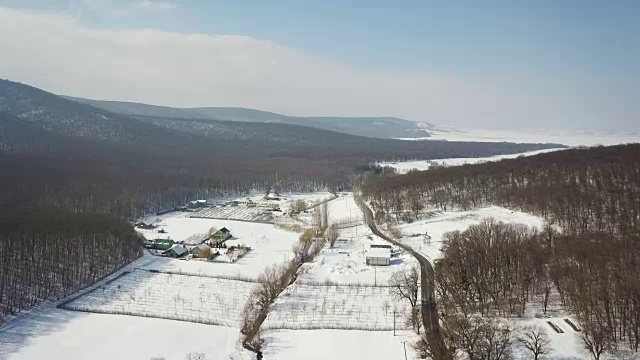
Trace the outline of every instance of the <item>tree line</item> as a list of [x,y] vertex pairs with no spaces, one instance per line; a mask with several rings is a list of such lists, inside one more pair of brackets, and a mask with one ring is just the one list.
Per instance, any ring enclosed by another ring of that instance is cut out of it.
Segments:
[[49,299],[60,299],[96,282],[137,258],[141,255],[140,239],[128,223],[107,215],[86,213],[82,214],[58,211],[32,211],[28,212],[0,212],[0,322],[5,315],[12,315]]
[[[375,177],[363,185],[363,193],[375,208],[379,218],[390,220],[412,220],[420,217],[426,204],[445,210],[457,209],[468,210],[487,205],[498,205],[539,215],[548,220],[548,225],[541,230],[489,220],[464,231],[448,233],[443,239],[442,260],[436,265],[436,281],[446,330],[447,314],[462,314],[468,324],[471,314],[507,316],[523,314],[528,303],[538,301],[545,312],[551,292],[557,293],[563,305],[575,314],[582,325],[582,343],[596,360],[605,352],[623,346],[637,352],[640,344],[640,231],[640,145],[621,145],[617,146],[570,150],[491,163],[436,169],[402,175]],[[455,318],[450,323],[460,325],[462,320]]]

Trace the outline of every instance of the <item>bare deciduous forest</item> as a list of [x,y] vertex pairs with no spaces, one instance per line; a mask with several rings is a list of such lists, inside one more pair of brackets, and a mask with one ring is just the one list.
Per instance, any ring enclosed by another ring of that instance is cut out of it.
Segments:
[[[557,292],[563,305],[578,317],[583,330],[582,341],[595,360],[604,352],[622,346],[638,352],[640,341],[640,177],[640,144],[570,150],[490,163],[435,169],[403,175],[380,175],[363,184],[363,193],[375,208],[377,217],[389,220],[411,220],[418,217],[423,207],[428,204],[441,209],[458,209],[467,210],[489,205],[498,205],[542,216],[548,220],[549,225],[541,231],[523,226],[487,221],[461,232],[453,232],[446,235],[443,242],[443,257],[436,267],[436,278],[445,331],[449,320],[453,325],[461,323],[453,314],[475,314],[505,316],[522,314],[528,302],[536,296],[545,312],[551,291]],[[454,325],[448,335],[456,335]]]
[[140,240],[129,224],[111,216],[100,214],[76,214],[64,211],[38,211],[24,212],[1,212],[0,217],[0,284],[0,317],[27,309],[45,300],[65,297],[93,283],[141,256]]

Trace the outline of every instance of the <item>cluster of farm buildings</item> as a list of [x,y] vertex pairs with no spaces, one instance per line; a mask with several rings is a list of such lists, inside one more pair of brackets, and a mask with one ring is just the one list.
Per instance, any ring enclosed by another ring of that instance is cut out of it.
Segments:
[[[224,227],[214,232],[194,239],[182,241],[175,241],[169,238],[165,238],[149,239],[145,240],[145,246],[151,253],[156,255],[181,259],[192,259],[213,260],[218,256],[224,253],[227,254],[236,253],[236,258],[251,250],[248,246],[236,245],[227,247],[226,241],[234,237],[228,228]],[[157,225],[140,222],[135,224],[135,227],[142,229],[154,229]],[[163,233],[161,228],[157,233]]]

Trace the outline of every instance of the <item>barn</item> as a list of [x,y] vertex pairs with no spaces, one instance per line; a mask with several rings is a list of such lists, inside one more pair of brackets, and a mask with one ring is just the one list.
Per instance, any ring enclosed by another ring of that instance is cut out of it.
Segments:
[[163,256],[174,257],[176,258],[181,257],[187,254],[188,252],[187,248],[184,245],[180,244],[173,244],[170,249],[167,250],[162,253]]
[[372,247],[366,254],[366,264],[376,266],[389,266],[391,257],[391,248],[376,248]]
[[206,244],[203,243],[198,245],[191,248],[190,252],[194,257],[207,259],[210,257],[211,251],[211,247]]

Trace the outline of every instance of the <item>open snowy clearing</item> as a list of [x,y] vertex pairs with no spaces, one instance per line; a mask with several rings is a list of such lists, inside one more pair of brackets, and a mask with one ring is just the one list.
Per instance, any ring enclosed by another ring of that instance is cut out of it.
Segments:
[[297,279],[299,283],[322,283],[327,282],[343,284],[387,285],[392,274],[409,266],[418,266],[418,261],[409,254],[402,252],[391,258],[390,266],[372,266],[366,264],[366,255],[372,244],[389,244],[384,239],[372,234],[369,228],[364,224],[362,213],[354,201],[351,193],[343,193],[336,199],[328,203],[329,221],[337,225],[339,229],[339,236],[333,248],[326,246],[320,253],[313,262],[304,264]]
[[230,327],[207,325],[187,322],[139,317],[86,313],[44,307],[22,315],[0,329],[0,360],[40,360],[44,359],[59,360],[112,360],[117,359],[148,360],[154,357],[164,357],[168,360],[184,360],[188,352],[204,352],[209,360],[254,359],[255,355],[244,350],[239,343],[239,329]]
[[365,257],[370,248],[371,244],[388,244],[386,241],[372,234],[370,230],[364,224],[340,230],[340,236],[333,249],[326,246],[313,262],[304,265],[298,279],[301,283],[309,282],[316,283],[329,281],[340,284],[348,284],[387,285],[391,276],[395,272],[411,266],[418,266],[417,260],[407,253],[402,252],[397,256],[391,258],[390,266],[375,266],[367,265]]
[[288,330],[266,330],[263,335],[268,344],[264,351],[264,359],[293,360],[329,360],[382,359],[404,359],[405,340],[408,359],[416,359],[411,344],[418,338],[409,331],[398,331],[395,337],[392,331],[326,330],[306,330],[302,331]]
[[556,143],[573,146],[613,145],[627,143],[635,143],[640,142],[640,133],[624,133],[588,131],[575,131],[551,129],[532,129],[510,130],[480,129],[450,129],[443,127],[427,130],[431,136],[423,138],[407,138],[402,140],[437,140],[460,141],[497,142],[536,143]]
[[130,273],[125,274],[109,284],[101,286],[73,301],[64,305],[65,309],[100,313],[139,316],[195,322],[213,325],[221,325],[237,327],[242,309],[252,290],[257,284],[250,282],[193,276],[156,273],[140,270],[136,270]]
[[353,193],[340,193],[337,198],[328,203],[329,222],[342,226],[350,226],[363,223],[363,216],[361,211],[358,207],[353,198]]
[[[341,229],[339,238],[333,250],[327,245],[313,262],[304,265],[296,283],[288,288],[279,296],[263,326],[264,350],[265,359],[327,359],[348,360],[364,358],[401,358],[405,355],[402,341],[406,341],[408,358],[414,358],[411,344],[418,338],[410,331],[398,330],[398,336],[393,336],[393,332],[379,329],[393,329],[393,311],[396,306],[396,325],[398,329],[407,327],[405,323],[408,306],[389,295],[389,287],[370,287],[374,284],[387,284],[392,273],[410,265],[417,265],[417,261],[407,253],[393,259],[390,266],[366,266],[364,255],[372,243],[385,243],[385,241],[373,235],[363,223],[362,213],[353,200],[352,193],[344,193],[328,203],[330,223],[338,224]],[[324,286],[312,285],[326,281],[341,285]],[[348,286],[348,284],[367,284],[370,286]],[[294,331],[273,328],[299,329]],[[354,330],[359,328],[379,331]],[[318,344],[332,344],[329,346],[318,346]],[[315,328],[326,328],[318,330],[308,330]],[[339,328],[352,329],[347,331]]]
[[396,329],[405,329],[409,327],[405,324],[410,312],[408,302],[399,302],[390,293],[390,287],[330,285],[326,286],[299,285],[294,283],[283,292],[276,300],[263,326],[264,329],[348,329],[371,330],[394,330],[394,314]]
[[148,239],[158,235],[176,240],[184,240],[195,234],[206,233],[213,225],[217,228],[227,227],[231,232],[234,238],[226,242],[227,246],[242,244],[252,247],[251,251],[234,263],[214,262],[191,260],[187,261],[161,257],[157,257],[142,269],[155,270],[165,272],[212,276],[235,277],[254,279],[268,267],[274,264],[279,264],[293,257],[291,249],[298,240],[299,234],[281,229],[269,224],[252,223],[224,220],[188,218],[179,214],[177,216],[164,218],[160,227],[168,233],[158,234],[148,231],[141,231]]
[[412,170],[416,170],[423,171],[428,169],[435,165],[446,166],[458,166],[468,164],[475,164],[487,162],[493,162],[505,159],[513,159],[522,156],[531,156],[539,154],[565,150],[561,148],[559,149],[546,149],[514,154],[498,155],[489,157],[471,158],[453,158],[445,159],[423,160],[389,162],[379,163],[380,166],[387,166],[395,168],[398,173],[406,173]]
[[403,235],[400,241],[408,245],[425,256],[430,259],[435,259],[439,258],[441,253],[442,239],[445,233],[457,230],[462,231],[466,229],[471,225],[478,224],[486,219],[491,218],[507,223],[517,223],[540,228],[544,226],[545,219],[523,212],[510,210],[502,207],[494,206],[469,211],[433,212],[431,218],[410,223],[403,223],[398,226]]

